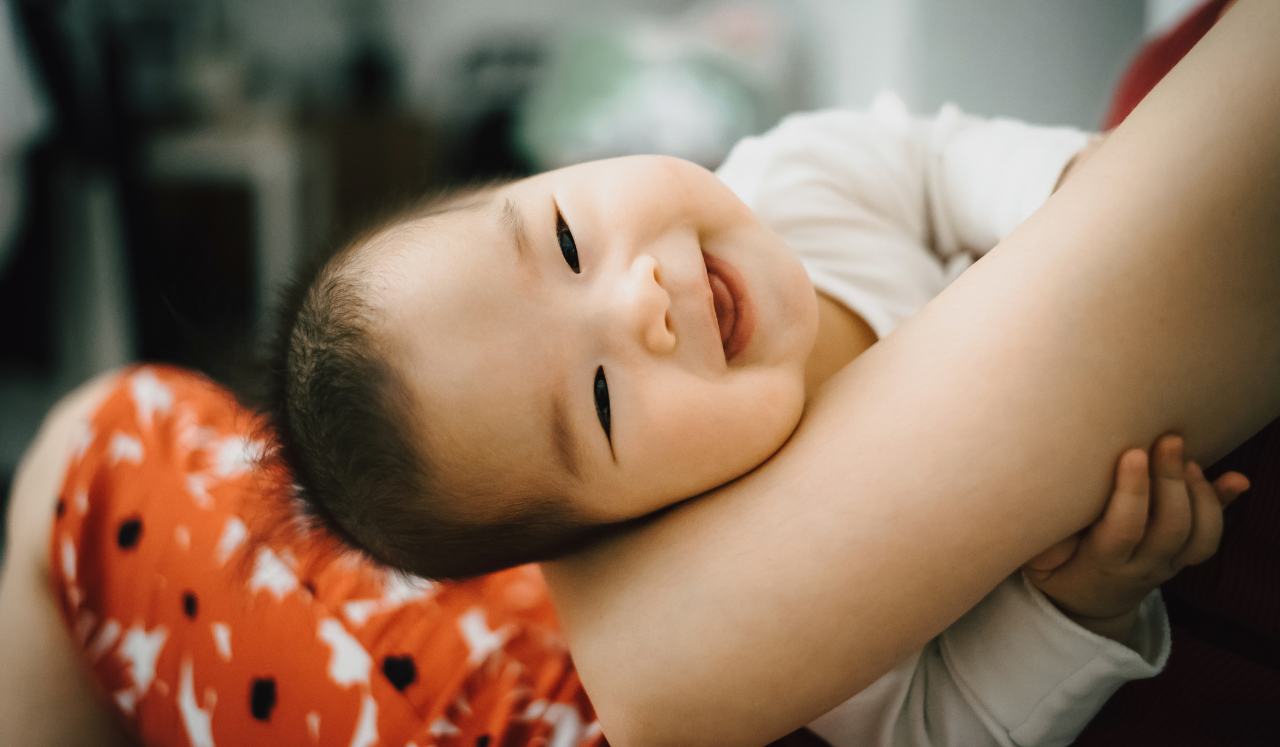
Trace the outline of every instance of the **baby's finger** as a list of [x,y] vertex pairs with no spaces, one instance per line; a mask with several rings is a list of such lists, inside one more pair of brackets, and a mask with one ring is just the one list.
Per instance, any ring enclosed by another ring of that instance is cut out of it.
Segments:
[[1101,519],[1089,529],[1087,540],[1092,549],[1101,559],[1116,564],[1127,562],[1144,536],[1148,519],[1150,484],[1147,453],[1139,449],[1132,449],[1122,455],[1117,466],[1115,489]]
[[1081,534],[1077,533],[1057,543],[1034,557],[1023,566],[1023,571],[1033,571],[1047,573],[1055,570],[1069,561],[1074,554],[1081,540]]
[[1177,436],[1165,436],[1158,441],[1153,451],[1153,471],[1152,510],[1147,533],[1137,552],[1171,560],[1177,556],[1186,544],[1190,536],[1192,527],[1192,514],[1182,460],[1182,439]]
[[1178,566],[1198,564],[1210,558],[1217,550],[1222,535],[1222,505],[1214,488],[1205,478],[1199,466],[1194,463],[1188,463],[1185,470],[1187,486],[1191,495],[1192,527],[1190,538],[1176,560]]
[[1213,482],[1213,486],[1223,506],[1229,505],[1241,494],[1249,489],[1251,484],[1248,478],[1241,473],[1232,471],[1224,474]]

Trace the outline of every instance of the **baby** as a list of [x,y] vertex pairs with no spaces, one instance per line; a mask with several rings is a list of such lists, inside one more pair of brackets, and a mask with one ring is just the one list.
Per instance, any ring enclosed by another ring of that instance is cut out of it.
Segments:
[[[969,118],[948,107],[934,120],[916,121],[893,99],[880,99],[869,114],[832,112],[792,117],[769,134],[742,142],[716,175],[690,163],[662,157],[635,157],[588,163],[438,199],[356,239],[300,288],[286,321],[277,422],[307,507],[334,533],[386,564],[432,578],[458,578],[554,557],[743,475],[765,462],[786,442],[821,383],[919,308],[1044,201],[1088,142],[1085,133]],[[1148,453],[1135,449],[1119,459],[1114,494],[1098,523],[1032,560],[1025,576],[1073,621],[1096,634],[1128,643],[1149,592],[1184,566],[1210,557],[1221,534],[1221,506],[1248,486],[1235,472],[1210,485],[1194,464],[1183,464],[1180,439],[1166,436]]]

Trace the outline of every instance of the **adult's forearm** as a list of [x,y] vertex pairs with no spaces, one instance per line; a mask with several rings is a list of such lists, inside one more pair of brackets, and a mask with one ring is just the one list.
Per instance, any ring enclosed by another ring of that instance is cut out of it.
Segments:
[[1280,127],[1280,3],[1241,2],[1168,77],[1047,205],[920,314],[849,367],[819,396],[790,443],[762,469],[632,534],[548,568],[578,664],[612,744],[763,744],[824,712],[861,689],[954,620],[1024,560],[1090,521],[1104,504],[1114,460],[1127,447],[1148,445],[1164,430],[1184,433],[1189,457],[1207,462],[1280,414]]

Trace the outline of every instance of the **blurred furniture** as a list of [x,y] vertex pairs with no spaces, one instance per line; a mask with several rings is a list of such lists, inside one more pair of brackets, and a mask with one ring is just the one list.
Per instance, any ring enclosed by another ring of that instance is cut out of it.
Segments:
[[324,238],[318,243],[331,245],[341,242],[392,212],[419,198],[437,182],[437,172],[433,158],[436,143],[433,131],[424,119],[392,110],[373,110],[332,117],[315,124],[312,131],[324,160],[317,170],[317,179],[325,182],[318,191],[324,192],[328,201],[323,224],[316,227]]
[[[192,277],[192,273],[214,273],[221,282],[223,293],[244,298],[200,298],[183,311],[202,316],[202,324],[217,324],[217,313],[229,314],[228,326],[249,325],[245,331],[260,340],[271,331],[267,313],[301,257],[304,236],[303,213],[304,193],[302,151],[297,135],[281,125],[259,124],[236,128],[214,127],[188,132],[158,135],[146,147],[146,173],[150,183],[156,257],[165,286],[177,290],[211,278]],[[187,291],[202,296],[197,286]],[[169,303],[185,303],[179,297]],[[192,253],[193,245],[204,251]]]
[[4,6],[0,6],[0,101],[4,102],[0,109],[0,278],[4,273],[7,259],[11,249],[11,239],[21,217],[23,205],[23,165],[27,147],[44,126],[47,114],[34,88],[7,10]]

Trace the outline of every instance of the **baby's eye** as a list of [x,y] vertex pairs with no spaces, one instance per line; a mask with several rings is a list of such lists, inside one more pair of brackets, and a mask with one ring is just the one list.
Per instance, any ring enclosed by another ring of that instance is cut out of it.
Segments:
[[611,442],[611,419],[608,389],[603,367],[598,367],[595,377],[593,387],[596,411],[607,438]]
[[[569,229],[562,216],[557,211],[557,235],[559,246],[566,261],[575,274],[580,274],[580,269],[578,255],[575,243],[572,234]],[[599,376],[596,381],[604,381]]]

